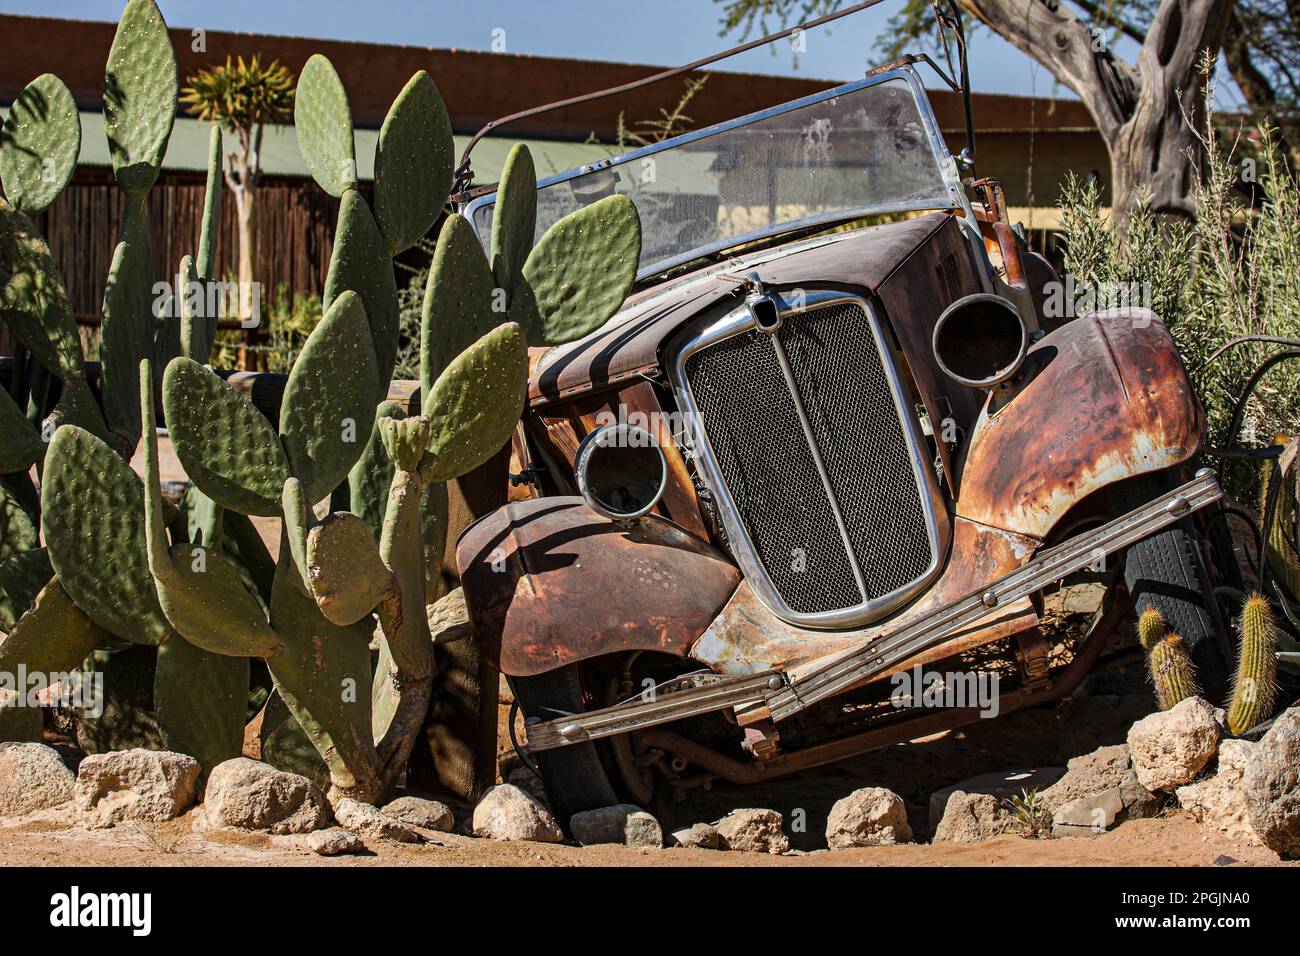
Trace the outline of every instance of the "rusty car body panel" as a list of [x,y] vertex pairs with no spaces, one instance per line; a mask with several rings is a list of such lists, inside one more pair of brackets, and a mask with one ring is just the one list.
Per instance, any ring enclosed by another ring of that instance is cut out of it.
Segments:
[[715,549],[666,520],[651,516],[625,528],[591,511],[581,498],[561,497],[512,502],[475,523],[460,538],[457,559],[470,603],[474,632],[484,656],[508,676],[530,676],[594,656],[625,650],[659,651],[681,657],[732,594],[741,580],[738,570]]
[[1029,350],[1019,391],[1011,401],[995,409],[987,404],[972,433],[962,467],[956,513],[969,520],[1044,539],[1071,506],[1101,488],[1127,478],[1184,464],[1197,452],[1204,430],[1204,415],[1164,323],[1149,310],[1131,309],[1095,314],[1072,320],[1039,341]]
[[[742,583],[723,610],[692,646],[690,656],[720,673],[732,675],[775,669],[788,671],[809,658],[820,657],[859,644],[880,633],[922,617],[941,606],[1025,564],[1041,541],[959,519],[953,522],[953,540],[950,556],[943,572],[925,594],[886,622],[850,631],[825,632],[802,629],[780,620],[759,601],[747,584]],[[1037,612],[1027,599],[995,608],[979,625],[962,632],[924,660],[948,656],[959,651],[1031,629],[1039,623]],[[908,666],[925,661],[913,659]]]

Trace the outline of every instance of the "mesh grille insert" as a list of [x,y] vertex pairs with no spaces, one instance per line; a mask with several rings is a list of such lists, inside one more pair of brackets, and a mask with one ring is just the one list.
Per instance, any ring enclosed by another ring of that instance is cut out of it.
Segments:
[[704,349],[689,358],[685,368],[721,474],[757,554],[782,599],[795,612],[813,613],[831,608],[854,606],[862,601],[840,533],[770,340],[765,334],[749,330]]
[[869,599],[883,596],[925,575],[932,559],[928,524],[910,458],[909,446],[873,336],[870,317],[858,304],[846,303],[823,308],[789,318],[778,333],[789,362],[865,582]]
[[756,553],[775,589],[793,612],[807,614],[850,608],[903,587],[925,575],[933,559],[922,495],[911,466],[908,435],[900,421],[866,310],[857,302],[842,302],[787,316],[776,337],[784,351],[848,533],[851,550],[866,585],[866,595],[859,589],[845,544],[770,335],[749,330],[702,348],[686,360],[685,373],[723,480]]

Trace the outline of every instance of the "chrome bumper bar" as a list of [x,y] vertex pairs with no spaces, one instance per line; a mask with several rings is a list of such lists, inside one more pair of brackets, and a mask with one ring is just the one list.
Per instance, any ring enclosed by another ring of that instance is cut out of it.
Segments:
[[1201,469],[1193,480],[1122,516],[1038,554],[1022,567],[914,622],[829,657],[800,664],[792,674],[775,670],[729,678],[651,698],[644,696],[613,706],[527,726],[528,750],[541,751],[630,732],[730,707],[740,709],[761,705],[778,721],[846,690],[949,639],[955,633],[973,625],[1000,606],[1029,595],[1116,552],[1121,551],[1189,515],[1220,500],[1223,493],[1209,469]]

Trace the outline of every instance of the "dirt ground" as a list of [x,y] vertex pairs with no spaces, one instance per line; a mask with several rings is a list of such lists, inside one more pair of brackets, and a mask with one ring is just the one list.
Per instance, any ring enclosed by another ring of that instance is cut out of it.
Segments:
[[0,829],[0,866],[349,866],[990,866],[1176,866],[1277,865],[1279,859],[1266,849],[1244,845],[1204,829],[1179,810],[1167,818],[1132,821],[1096,838],[1032,840],[1006,835],[978,844],[921,844],[775,855],[690,849],[645,850],[614,846],[581,847],[532,843],[506,843],[448,835],[440,841],[448,845],[408,845],[373,841],[374,854],[329,858],[275,846],[267,835],[193,830],[192,813],[164,824],[89,831],[50,821]]
[[[690,849],[643,850],[616,846],[583,847],[529,843],[502,843],[455,834],[440,834],[437,843],[413,846],[369,840],[374,853],[329,859],[277,845],[266,835],[203,830],[194,811],[168,823],[90,830],[75,828],[57,816],[0,827],[0,865],[175,866],[198,865],[261,866],[896,866],[1191,866],[1280,865],[1275,853],[1201,826],[1183,811],[1172,807],[1159,818],[1126,822],[1110,832],[1090,839],[1026,839],[1008,834],[977,844],[926,843],[836,851],[825,849],[825,820],[833,802],[863,786],[886,786],[904,798],[918,840],[929,840],[928,801],[931,792],[984,772],[1064,765],[1068,758],[1123,739],[1130,723],[1151,708],[1148,694],[1131,692],[1134,675],[1117,673],[1090,678],[1095,694],[1054,706],[1019,712],[759,786],[743,787],[722,784],[693,793],[676,808],[674,826],[716,820],[737,807],[767,807],[783,813],[794,852],[785,856]],[[802,830],[790,826],[797,815],[806,821]]]

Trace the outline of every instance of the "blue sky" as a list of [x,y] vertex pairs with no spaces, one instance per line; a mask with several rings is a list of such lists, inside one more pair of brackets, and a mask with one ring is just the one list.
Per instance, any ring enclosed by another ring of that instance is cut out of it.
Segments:
[[[172,26],[480,50],[491,50],[494,30],[503,29],[506,49],[515,53],[672,65],[691,61],[740,42],[740,35],[719,36],[719,4],[711,0],[158,0],[165,17]],[[902,0],[887,0],[882,5],[834,24],[830,35],[818,30],[806,37],[807,51],[799,56],[797,69],[787,41],[775,50],[761,48],[718,65],[723,69],[847,80],[876,62],[873,41]],[[1000,38],[982,30],[972,42],[971,67],[975,90],[1052,96],[1054,78]],[[115,21],[123,4],[120,0],[0,0],[0,12]]]

